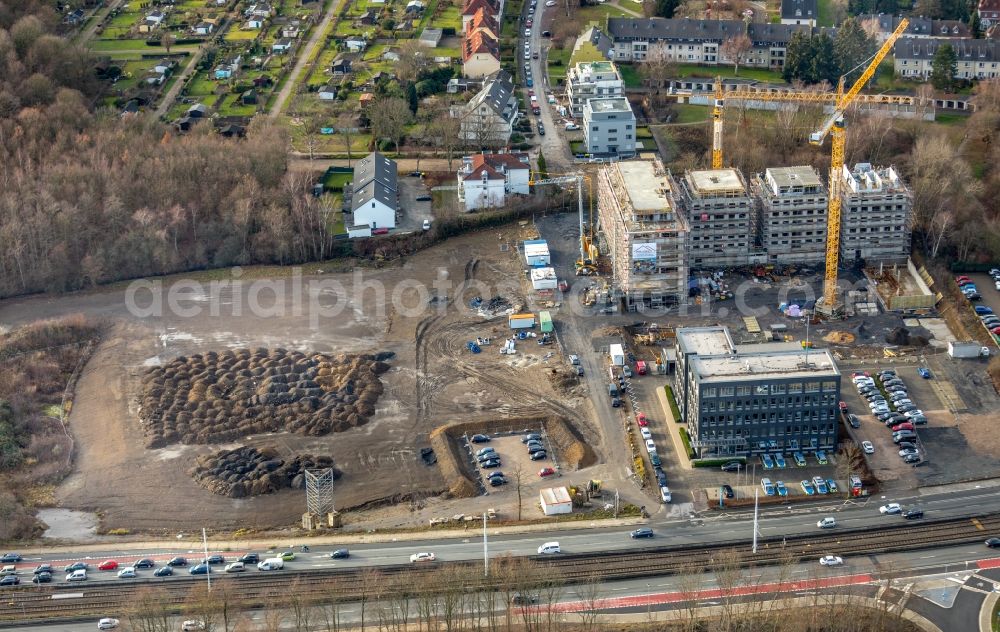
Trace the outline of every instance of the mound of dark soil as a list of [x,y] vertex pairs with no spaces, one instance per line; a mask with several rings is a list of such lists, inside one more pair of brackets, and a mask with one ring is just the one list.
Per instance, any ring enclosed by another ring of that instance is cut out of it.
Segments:
[[342,431],[365,424],[374,412],[375,404],[384,390],[378,375],[388,370],[387,355],[308,354],[280,349],[261,349],[253,351],[243,349],[178,357],[166,365],[148,370],[143,380],[140,414],[149,447],[155,448],[174,443],[201,444],[231,441],[255,434],[284,431],[313,436]]
[[[298,455],[290,460],[280,458],[274,448],[266,447],[260,450],[252,447],[242,447],[234,450],[225,450],[200,457],[196,465],[189,473],[199,484],[215,494],[236,498],[261,495],[287,488],[305,489],[305,470],[332,468],[334,459],[329,456]],[[340,479],[341,471],[333,468],[334,479]]]

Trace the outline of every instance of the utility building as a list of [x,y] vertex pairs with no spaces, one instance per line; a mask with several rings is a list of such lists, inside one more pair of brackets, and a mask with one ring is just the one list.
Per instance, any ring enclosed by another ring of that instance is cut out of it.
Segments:
[[688,264],[693,269],[747,265],[750,261],[750,250],[755,240],[755,223],[752,217],[754,205],[740,171],[728,168],[718,170],[688,171],[680,181],[679,197],[690,231],[688,246]]
[[641,305],[653,308],[676,304],[686,289],[687,274],[685,247],[688,229],[684,218],[677,212],[673,195],[674,183],[670,175],[658,161],[641,160],[615,163],[600,169],[598,175],[598,208],[600,225],[611,260],[614,289],[624,297],[628,309],[634,311]]
[[677,330],[677,368],[675,380],[675,395],[694,448],[700,457],[738,455],[798,451],[834,450],[837,442],[837,420],[841,377],[833,357],[828,350],[794,348],[786,344],[734,346],[726,328],[682,328]]
[[911,236],[912,194],[893,167],[879,168],[867,163],[858,163],[853,169],[843,166],[840,257],[845,264],[861,258],[867,261],[905,262],[910,253]]
[[819,175],[811,165],[768,169],[751,180],[751,187],[757,201],[761,246],[766,250],[769,262],[794,263],[819,263],[825,260],[828,197]]

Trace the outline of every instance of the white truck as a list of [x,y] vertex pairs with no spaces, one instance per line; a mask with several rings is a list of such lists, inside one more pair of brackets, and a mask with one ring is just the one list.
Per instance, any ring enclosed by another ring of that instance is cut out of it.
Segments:
[[975,341],[949,341],[948,346],[948,353],[951,358],[966,358],[989,357],[990,353],[989,347],[983,346]]
[[259,571],[264,571],[280,570],[283,569],[283,560],[279,557],[265,559],[256,565]]

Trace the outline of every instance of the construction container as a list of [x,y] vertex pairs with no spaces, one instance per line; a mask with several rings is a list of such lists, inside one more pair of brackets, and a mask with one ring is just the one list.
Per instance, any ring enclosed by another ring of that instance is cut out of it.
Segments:
[[625,356],[623,346],[620,344],[611,344],[609,347],[609,354],[613,365],[620,366],[624,366],[625,360]]
[[546,311],[541,311],[539,314],[540,331],[543,333],[551,333],[553,330],[553,324],[550,312]]
[[529,329],[535,327],[535,318],[534,314],[528,313],[526,314],[514,314],[509,317],[509,326],[513,329]]
[[530,275],[532,286],[536,291],[551,290],[556,290],[558,281],[554,269],[550,267],[535,268],[530,270]]
[[551,265],[551,260],[548,246],[546,240],[528,240],[523,242],[524,253],[526,264],[530,267],[540,267]]

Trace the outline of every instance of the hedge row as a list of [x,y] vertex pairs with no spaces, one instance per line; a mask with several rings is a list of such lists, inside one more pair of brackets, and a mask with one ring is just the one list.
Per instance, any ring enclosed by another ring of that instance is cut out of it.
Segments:
[[727,458],[717,458],[693,459],[691,463],[693,467],[709,467],[720,466],[730,462],[739,462],[746,466],[746,461],[745,457],[731,457]]
[[686,428],[680,428],[679,431],[682,442],[687,453],[689,459],[695,459],[695,454],[691,446],[690,439],[689,435]]
[[677,403],[671,387],[670,385],[665,385],[664,388],[666,397],[675,422],[679,423],[683,423]]

